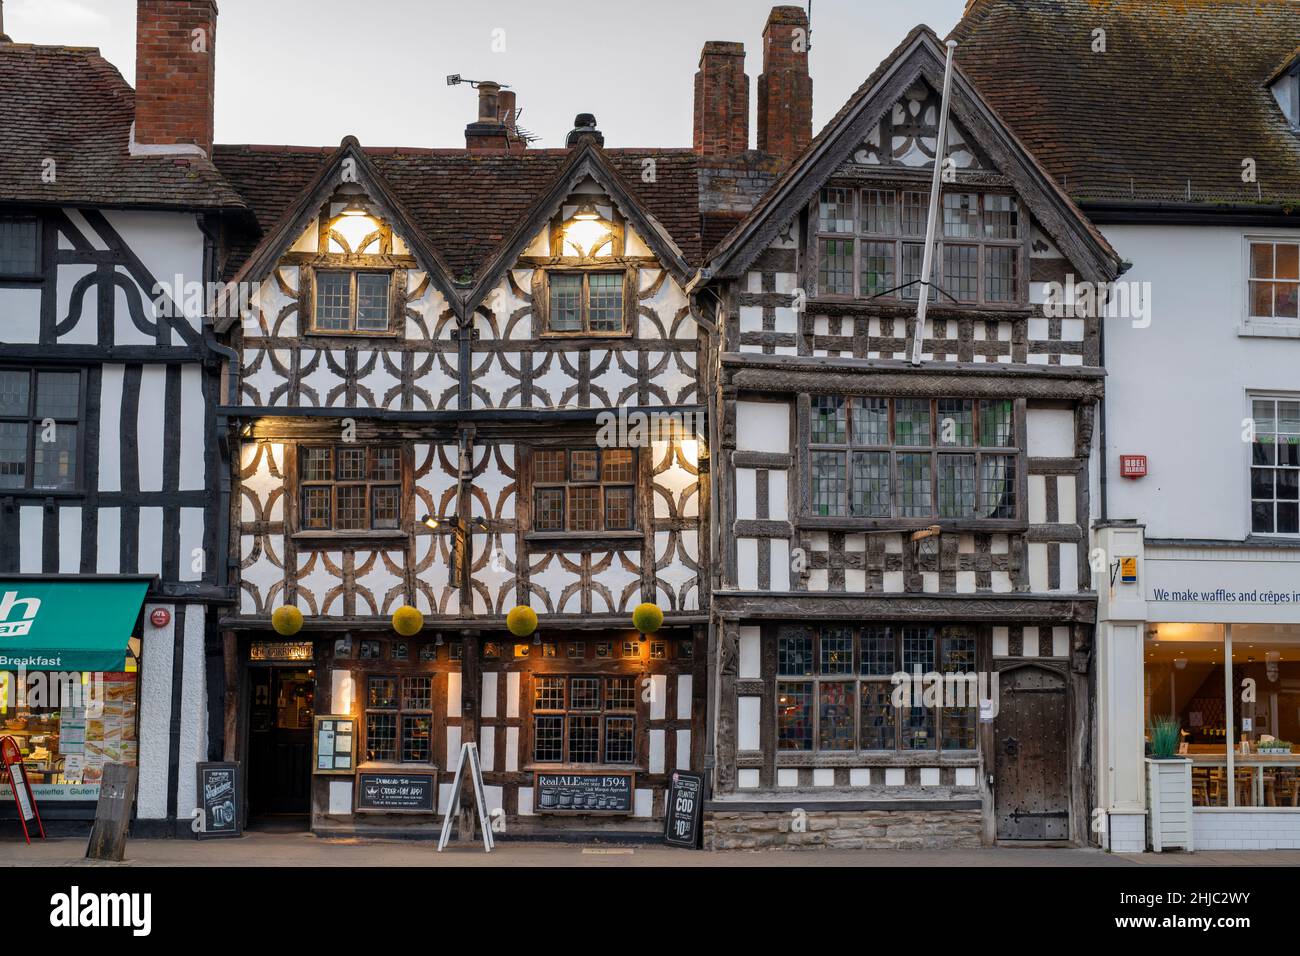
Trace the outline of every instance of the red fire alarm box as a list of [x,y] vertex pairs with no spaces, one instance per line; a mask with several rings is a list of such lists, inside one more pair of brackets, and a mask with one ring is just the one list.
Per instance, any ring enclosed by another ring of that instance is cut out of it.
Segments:
[[1147,455],[1120,455],[1121,477],[1133,479],[1147,476]]

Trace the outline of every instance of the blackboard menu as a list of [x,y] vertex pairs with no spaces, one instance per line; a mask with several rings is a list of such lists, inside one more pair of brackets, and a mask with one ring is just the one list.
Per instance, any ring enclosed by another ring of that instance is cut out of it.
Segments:
[[357,791],[357,812],[387,812],[432,813],[436,812],[436,779],[434,774],[369,772],[358,773]]
[[703,804],[703,777],[698,774],[676,771],[671,774],[668,794],[664,842],[671,845],[693,848],[698,847],[698,836]]
[[537,812],[583,812],[631,813],[633,808],[633,774],[606,773],[600,774],[537,773],[536,778],[534,805]]
[[240,818],[240,805],[241,801],[239,763],[204,762],[197,765],[198,800],[202,813],[202,825],[197,835],[200,839],[212,837],[236,837],[242,834],[242,822]]

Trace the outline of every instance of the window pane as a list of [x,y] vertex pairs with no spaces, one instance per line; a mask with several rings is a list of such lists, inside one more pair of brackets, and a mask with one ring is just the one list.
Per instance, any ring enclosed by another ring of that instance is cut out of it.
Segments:
[[943,197],[943,236],[950,238],[974,238],[978,237],[979,217],[979,195],[970,193],[945,193]]
[[1019,238],[1018,223],[1018,206],[1014,197],[999,195],[985,195],[983,199],[984,207],[984,237],[988,239],[1014,240]]
[[554,676],[544,676],[535,678],[535,693],[534,710],[564,710],[564,700],[565,678]]
[[906,299],[917,299],[919,295],[919,285],[918,281],[921,277],[923,265],[923,245],[914,243],[902,243],[902,272],[900,284],[900,295]]
[[605,530],[631,530],[635,527],[634,518],[634,491],[631,487],[607,487],[604,492],[605,502]]
[[1011,519],[1016,518],[1015,490],[1015,457],[1008,455],[985,455],[980,459],[979,496],[976,516],[986,518]]
[[778,641],[778,674],[795,676],[812,675],[812,637],[808,632],[801,629],[786,629],[781,632]]
[[931,459],[929,454],[901,454],[897,456],[900,517],[930,517],[933,512],[931,500],[931,478],[930,473]]
[[1274,504],[1270,502],[1252,502],[1252,533],[1275,533],[1274,512]]
[[892,702],[892,685],[878,682],[863,682],[861,686],[860,746],[863,750],[894,750],[896,746],[896,710]]
[[539,450],[534,453],[534,481],[544,483],[556,483],[565,481],[565,470],[566,452],[562,450]]
[[929,197],[928,193],[917,191],[902,192],[900,215],[901,230],[904,235],[915,236],[924,236],[927,228],[927,218],[929,203]]
[[935,730],[935,709],[923,706],[904,707],[901,712],[903,716],[902,748],[906,750],[931,750],[935,748],[936,739]]
[[888,400],[883,398],[856,398],[852,404],[852,421],[853,443],[857,445],[890,445],[889,428]]
[[367,713],[366,752],[368,761],[395,761],[397,756],[397,715],[393,713]]
[[826,188],[821,191],[819,207],[819,228],[821,232],[853,232],[853,190],[837,188]]
[[595,677],[574,677],[570,683],[570,693],[569,710],[599,710],[601,705],[600,679]]
[[1282,318],[1296,318],[1298,303],[1300,303],[1300,287],[1295,283],[1273,283],[1274,316]]
[[1013,403],[1009,400],[981,400],[979,405],[980,445],[984,447],[1014,447],[1013,425]]
[[634,456],[632,449],[606,449],[601,453],[602,481],[623,483],[634,481],[634,476],[633,468]]
[[400,525],[400,486],[376,486],[371,489],[372,515],[371,527],[375,529],[397,529]]
[[853,294],[853,240],[820,239],[819,244],[820,249],[819,264],[819,284],[821,293],[849,295]]
[[569,487],[569,497],[570,531],[601,531],[601,489],[597,486]]
[[1278,279],[1289,279],[1294,280],[1300,278],[1300,245],[1283,243],[1278,243],[1275,247],[1275,254],[1274,277]]
[[0,416],[15,417],[27,417],[29,410],[30,373],[25,370],[0,370]]
[[820,666],[819,673],[825,675],[852,674],[853,638],[852,631],[846,628],[824,628],[819,635]]
[[[44,490],[61,490],[73,488],[76,484],[77,424],[55,424],[50,434],[45,427],[36,426],[33,456],[33,488]],[[47,433],[51,440],[45,440]]]
[[930,402],[926,399],[898,399],[895,403],[895,443],[903,446],[924,447],[931,445],[930,412]]
[[937,404],[937,434],[939,446],[958,446],[969,447],[974,444],[973,401],[968,399],[938,399]]
[[599,744],[600,717],[593,715],[580,715],[568,716],[568,760],[574,763],[597,763],[600,755]]
[[812,453],[812,511],[815,516],[834,517],[846,516],[846,494],[845,455],[839,452]]
[[896,193],[892,190],[869,190],[862,191],[862,228],[864,232],[877,235],[894,235],[896,231]]
[[1252,281],[1250,285],[1250,305],[1251,315],[1257,317],[1273,317],[1273,308],[1272,283]]
[[80,384],[80,373],[40,372],[37,376],[36,418],[74,419],[78,417]]
[[408,676],[402,678],[402,709],[419,710],[426,710],[431,709],[432,693],[432,678],[428,676]]
[[371,448],[370,453],[369,479],[375,481],[399,481],[401,476],[400,463],[400,450],[396,448]]
[[942,709],[941,719],[943,733],[940,747],[944,750],[976,750],[977,705],[973,707],[947,707]]
[[863,296],[877,296],[892,292],[897,284],[895,277],[896,245],[892,242],[863,242],[862,249],[860,289]]
[[992,246],[985,249],[985,298],[992,302],[1006,302],[1015,301],[1017,294],[1018,277],[1017,272],[1019,258],[1018,249]]
[[28,431],[29,426],[25,423],[0,422],[0,488],[26,488],[27,469]]
[[911,676],[918,668],[922,674],[927,674],[936,670],[935,663],[935,642],[933,629],[909,627],[902,630],[903,670]]
[[330,330],[347,330],[350,326],[351,305],[350,274],[341,272],[316,272],[315,277],[316,290],[314,322],[317,329]]
[[430,745],[431,717],[427,715],[402,715],[402,723],[401,760],[407,762],[429,762],[431,752]]
[[607,710],[634,710],[636,703],[636,678],[628,676],[628,677],[606,678],[606,695],[605,706]]
[[955,245],[945,243],[943,249],[943,284],[945,292],[960,302],[972,302],[978,300],[978,271],[979,251],[977,246]]
[[327,481],[333,479],[332,448],[305,448],[302,452],[302,471],[301,480],[308,481]]
[[534,759],[539,762],[558,762],[563,760],[563,733],[564,717],[556,714],[551,716],[537,716],[534,720]]
[[847,442],[847,414],[845,402],[842,398],[830,396],[814,396],[811,402],[811,420],[812,442],[819,444],[843,444]]
[[366,505],[366,488],[362,485],[341,485],[336,487],[336,518],[334,526],[336,530],[363,530],[368,528],[368,515]]
[[301,527],[308,530],[328,530],[331,525],[331,499],[330,488],[325,486],[310,486],[302,488],[302,511],[300,523]]
[[633,763],[635,753],[634,719],[630,717],[606,717],[605,763]]
[[852,515],[865,517],[887,517],[891,515],[890,458],[887,452],[857,453],[852,455],[853,472],[852,477]]
[[860,648],[860,674],[873,676],[890,675],[896,673],[895,635],[890,627],[868,627],[863,630]]
[[357,330],[387,331],[389,327],[389,294],[391,278],[388,274],[360,273],[356,276],[357,296]]
[[810,750],[812,746],[813,717],[812,712],[812,682],[798,682],[778,681],[776,686],[778,750]]
[[582,277],[578,275],[551,274],[549,278],[550,286],[550,304],[549,327],[551,331],[581,331],[581,321]]
[[395,678],[385,677],[370,677],[367,682],[367,707],[373,709],[394,709],[398,708],[397,682]]
[[39,270],[39,252],[37,240],[38,229],[36,220],[12,218],[0,218],[0,275],[32,275]]
[[553,489],[538,489],[535,494],[535,500],[534,529],[539,530],[564,530],[564,489],[555,488]]
[[1251,243],[1250,250],[1250,262],[1251,266],[1250,277],[1266,279],[1273,278],[1274,274],[1273,268],[1274,252],[1272,243]]
[[598,480],[598,456],[596,450],[575,450],[570,453],[570,480],[577,482],[593,482]]
[[341,448],[336,451],[337,470],[335,476],[338,480],[359,481],[366,479],[366,448]]
[[819,687],[819,719],[818,748],[822,750],[853,750],[855,745],[855,697],[854,686],[850,681],[822,682]]
[[939,516],[949,518],[968,517],[974,515],[976,494],[975,481],[975,455],[950,455],[942,454],[938,457],[938,490]]
[[942,654],[942,672],[947,673],[975,673],[976,640],[973,635],[961,634],[943,636],[941,640]]
[[588,276],[589,300],[589,320],[590,330],[600,332],[621,331],[623,327],[623,293],[624,275],[620,273],[593,273]]

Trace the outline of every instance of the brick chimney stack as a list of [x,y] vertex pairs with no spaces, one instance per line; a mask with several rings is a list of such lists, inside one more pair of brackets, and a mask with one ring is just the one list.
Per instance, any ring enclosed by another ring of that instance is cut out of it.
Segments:
[[694,81],[694,124],[693,147],[697,153],[707,156],[728,156],[748,150],[749,120],[749,81],[744,69],[744,46],[739,42],[707,41],[703,47]]
[[812,81],[809,74],[808,57],[809,22],[806,12],[798,6],[778,6],[771,10],[763,34],[763,71],[758,81],[758,149],[791,162],[812,139]]
[[505,90],[497,83],[490,81],[482,81],[477,84],[479,98],[477,120],[465,127],[466,149],[474,153],[504,153],[527,147],[522,138],[516,135],[515,124],[516,95],[513,91]]
[[214,0],[137,0],[137,29],[135,119],[132,149],[134,153],[201,151],[210,156],[214,134],[215,39],[218,9]]

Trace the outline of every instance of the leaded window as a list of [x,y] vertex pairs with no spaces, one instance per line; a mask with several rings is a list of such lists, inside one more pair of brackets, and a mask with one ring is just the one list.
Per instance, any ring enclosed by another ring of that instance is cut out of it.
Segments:
[[533,530],[581,532],[627,531],[636,530],[636,450],[620,448],[590,449],[538,449],[532,451],[534,500]]
[[0,220],[0,277],[13,278],[34,278],[40,275],[40,228],[36,217],[20,216],[2,216]]
[[608,764],[629,764],[634,762],[636,753],[636,677],[631,677],[538,675],[534,679],[533,724],[533,758],[539,763]]
[[0,488],[51,491],[73,490],[78,486],[81,439],[82,376],[79,371],[0,368]]
[[374,675],[366,677],[365,694],[366,761],[380,762],[429,763],[432,758],[432,674],[399,677]]
[[580,272],[551,272],[546,274],[548,306],[545,327],[545,332],[579,334],[617,334],[626,331],[624,298],[626,277],[625,271],[584,271]]
[[337,332],[364,332],[387,333],[390,327],[390,306],[392,274],[388,272],[372,272],[353,270],[317,270],[314,274],[315,295],[314,302],[313,327],[316,331]]
[[1016,519],[1016,471],[1018,456],[1011,399],[892,399],[869,397],[816,396],[811,403],[809,462],[812,516],[923,519]]
[[304,446],[300,448],[298,483],[299,487],[299,530],[352,532],[399,529],[401,525],[401,449],[393,446],[372,446],[348,444],[333,446]]

